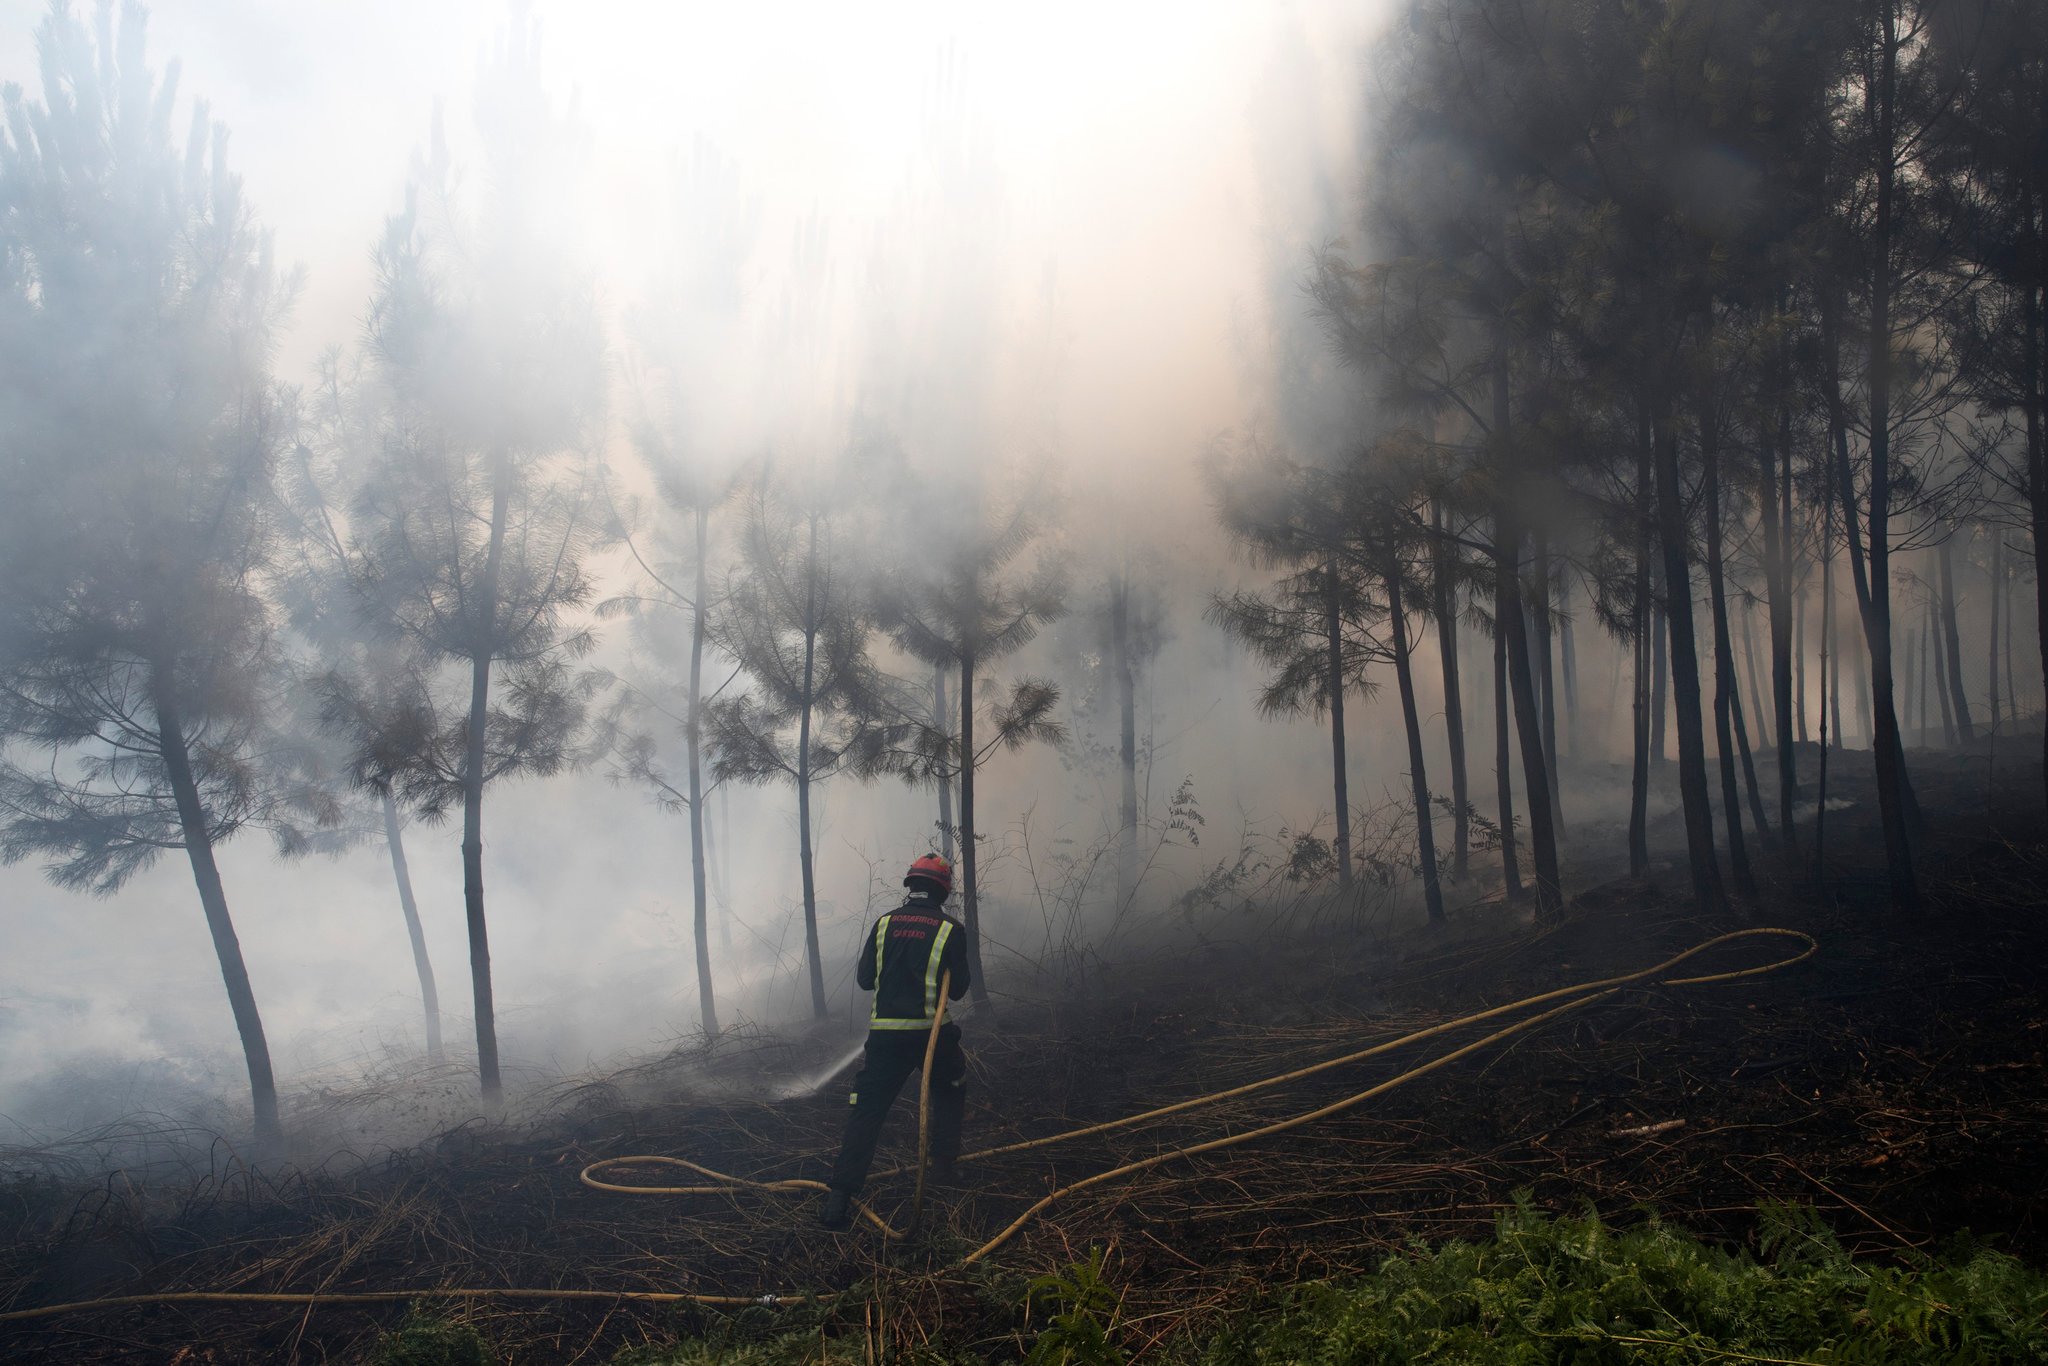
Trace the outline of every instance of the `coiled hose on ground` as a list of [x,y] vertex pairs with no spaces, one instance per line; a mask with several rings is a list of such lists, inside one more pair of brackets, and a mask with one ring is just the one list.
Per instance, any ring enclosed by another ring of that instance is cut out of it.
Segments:
[[[1818,942],[1799,930],[1761,926],[1715,936],[1651,967],[1631,973],[1567,986],[1466,1015],[1312,1065],[1113,1120],[963,1154],[962,1163],[988,1160],[1133,1126],[1262,1091],[1493,1020],[1533,1011],[1491,1032],[1352,1095],[1251,1130],[1172,1149],[1089,1176],[1052,1191],[960,1261],[963,1267],[986,1259],[1052,1205],[1077,1192],[1123,1179],[1169,1162],[1270,1137],[1343,1112],[1499,1042],[1606,999],[1635,984],[1681,987],[1723,984],[1784,970],[1816,954]],[[419,1287],[390,1291],[277,1293],[193,1291],[118,1296],[0,1312],[0,1323],[88,1310],[137,1305],[193,1303],[317,1305],[369,1304],[426,1299],[591,1300],[738,1306],[806,1303],[836,1298],[838,1292],[745,1295],[594,1289]],[[585,1186],[610,1193],[677,1196],[723,1194],[742,1189],[773,1193],[824,1191],[825,1183],[807,1179],[753,1181],[667,1155],[635,1155],[603,1159],[584,1168],[579,1177]],[[862,1201],[856,1206],[887,1238],[900,1239],[914,1235],[922,1212],[927,1159],[930,1069],[947,993],[942,982],[940,1005],[929,1034],[920,1085],[917,1182],[909,1221],[899,1230]],[[1683,977],[1669,975],[1682,964],[1724,945],[1769,938],[1789,940],[1803,946],[1792,955],[1755,967]],[[708,1179],[708,1184],[651,1187],[601,1180],[597,1173],[644,1166],[676,1166]],[[878,1179],[902,1174],[908,1167],[875,1173]]]

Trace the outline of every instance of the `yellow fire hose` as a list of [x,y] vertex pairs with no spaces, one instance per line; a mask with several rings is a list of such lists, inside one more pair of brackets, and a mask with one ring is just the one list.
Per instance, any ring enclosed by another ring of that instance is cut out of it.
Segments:
[[[1544,1008],[1360,1092],[1255,1129],[1169,1150],[1077,1180],[1042,1197],[994,1236],[960,1260],[962,1267],[979,1262],[1003,1246],[1043,1211],[1064,1197],[1178,1160],[1269,1137],[1342,1113],[1480,1050],[1612,996],[1628,986],[1650,981],[1665,987],[1716,985],[1792,968],[1818,951],[1817,941],[1799,930],[1762,926],[1713,937],[1647,969],[1544,992],[1429,1027],[1323,1062],[1114,1120],[964,1154],[960,1162],[981,1161],[1132,1126],[1282,1085],[1470,1026],[1538,1007]],[[839,1292],[744,1296],[681,1292],[427,1287],[393,1291],[276,1293],[194,1291],[121,1296],[0,1312],[0,1323],[98,1308],[173,1303],[367,1304],[424,1299],[606,1300],[732,1306],[794,1304],[834,1299]],[[595,1190],[638,1195],[710,1195],[745,1189],[771,1192],[827,1190],[825,1183],[806,1179],[758,1181],[719,1172],[679,1157],[637,1155],[601,1159],[580,1172],[581,1183]],[[920,1086],[917,1182],[908,1225],[897,1230],[864,1202],[855,1202],[862,1215],[890,1239],[911,1237],[921,1218],[929,1143],[928,1120],[930,1072],[951,978],[942,981],[939,1007],[928,1037]],[[1790,956],[1752,968],[1685,977],[1667,976],[1682,963],[1728,943],[1765,938],[1791,939],[1804,947]],[[644,1186],[602,1181],[596,1174],[616,1167],[676,1166],[709,1178],[710,1185]],[[876,1173],[877,1179],[904,1173],[902,1167]]]

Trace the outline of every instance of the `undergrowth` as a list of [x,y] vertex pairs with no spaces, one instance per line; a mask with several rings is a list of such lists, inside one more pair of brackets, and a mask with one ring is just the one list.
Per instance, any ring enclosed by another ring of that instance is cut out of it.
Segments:
[[[1854,1259],[1809,1207],[1774,1205],[1760,1209],[1759,1254],[1709,1243],[1656,1218],[1622,1230],[1596,1216],[1553,1217],[1522,1201],[1501,1216],[1490,1240],[1415,1246],[1361,1278],[1296,1286],[1244,1311],[1229,1327],[1152,1350],[1146,1358],[1214,1366],[1514,1363],[1530,1366],[1624,1366],[1687,1363],[2048,1363],[2048,1277],[1997,1251],[1961,1238],[1938,1254],[1913,1253],[1894,1263]],[[863,1334],[859,1305],[851,1297],[837,1306],[772,1328],[750,1313],[698,1340],[665,1349],[636,1348],[616,1366],[814,1366],[893,1359]],[[1032,1366],[1106,1366],[1129,1359],[1120,1343],[1122,1294],[1106,1276],[1101,1252],[1028,1283],[1016,1351]],[[380,1366],[483,1362],[460,1331],[444,1341],[458,1350],[444,1357],[416,1350],[438,1342],[418,1313],[386,1345],[410,1336],[413,1350],[378,1355]],[[932,1343],[921,1362],[980,1359]]]
[[1355,1281],[1306,1285],[1215,1341],[1198,1359],[1206,1366],[1296,1362],[1333,1366],[1388,1362],[1477,1363],[1571,1363],[1575,1366],[1746,1361],[1837,1363],[2036,1363],[2048,1361],[2048,1278],[1997,1252],[1961,1240],[1937,1256],[1914,1255],[1897,1266],[1853,1259],[1808,1207],[1773,1206],[1761,1209],[1760,1258],[1702,1241],[1661,1220],[1618,1231],[1595,1216],[1551,1218],[1523,1203],[1501,1216],[1492,1240],[1415,1249]]

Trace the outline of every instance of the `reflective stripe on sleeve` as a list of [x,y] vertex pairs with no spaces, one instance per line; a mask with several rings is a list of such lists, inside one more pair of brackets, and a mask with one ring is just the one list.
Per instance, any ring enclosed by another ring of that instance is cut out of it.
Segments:
[[932,944],[927,963],[925,982],[925,1012],[927,1020],[935,1016],[938,1008],[939,978],[945,949],[954,927],[950,921],[942,921]]
[[875,987],[871,1002],[871,1027],[878,1027],[880,1023],[879,1008],[883,983],[883,961],[890,916],[886,914],[879,918],[875,929],[874,946],[875,961],[874,976]]

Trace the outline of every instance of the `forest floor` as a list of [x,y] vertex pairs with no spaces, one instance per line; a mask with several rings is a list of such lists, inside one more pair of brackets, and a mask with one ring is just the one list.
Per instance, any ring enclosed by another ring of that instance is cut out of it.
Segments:
[[[341,1291],[420,1287],[549,1287],[757,1294],[857,1288],[807,1323],[889,1360],[928,1344],[968,1358],[1016,1359],[1030,1341],[1023,1280],[1106,1250],[1104,1274],[1121,1296],[1119,1347],[1140,1357],[1190,1340],[1282,1285],[1361,1271],[1417,1239],[1484,1236],[1520,1191],[1540,1207],[1635,1220],[1647,1209],[1713,1238],[1753,1241],[1760,1202],[1809,1203],[1854,1251],[1889,1256],[1971,1230],[2038,1267],[2048,1263],[2048,866],[2039,769],[2007,741],[1994,770],[1983,753],[1915,753],[1913,771],[1931,825],[1919,848],[1929,906],[1911,919],[1888,911],[1866,754],[1835,760],[1824,881],[1797,865],[1760,853],[1761,904],[1712,917],[1698,913],[1670,854],[1646,884],[1613,875],[1621,830],[1573,826],[1575,906],[1562,928],[1537,935],[1497,899],[1455,904],[1449,926],[1390,937],[1326,921],[1201,925],[1170,951],[1126,964],[1095,963],[1062,993],[1006,999],[967,1026],[973,1062],[969,1148],[1054,1132],[1269,1075],[1539,991],[1640,969],[1722,931],[1771,924],[1809,932],[1821,949],[1797,968],[1716,987],[1635,989],[1420,1078],[1368,1104],[1274,1138],[1163,1165],[1058,1203],[979,1268],[949,1268],[1057,1184],[1175,1146],[1238,1131],[1348,1095],[1429,1057],[1426,1045],[1155,1125],[963,1168],[962,1188],[940,1190],[927,1235],[907,1246],[816,1227],[816,1196],[633,1198],[585,1189],[577,1173],[604,1156],[666,1153],[753,1178],[823,1175],[846,1110],[840,1083],[787,1102],[661,1093],[660,1072],[584,1088],[554,1122],[530,1131],[467,1127],[380,1161],[266,1174],[231,1165],[175,1187],[21,1174],[0,1187],[0,1311],[99,1296],[182,1290]],[[7,1361],[257,1362],[366,1360],[407,1306],[174,1305],[105,1309],[0,1325]],[[436,1313],[470,1324],[507,1361],[607,1361],[631,1346],[669,1344],[732,1321],[725,1311],[602,1300],[562,1302],[436,1301]],[[693,1077],[795,1071],[806,1058],[799,1045],[750,1035],[687,1059]],[[898,1102],[878,1166],[903,1159],[914,1142],[914,1103]],[[1744,967],[1779,955],[1770,947],[1730,947],[1699,970]],[[885,1214],[909,1199],[901,1178],[870,1187]],[[1680,834],[1668,818],[1656,833],[1668,851]]]

